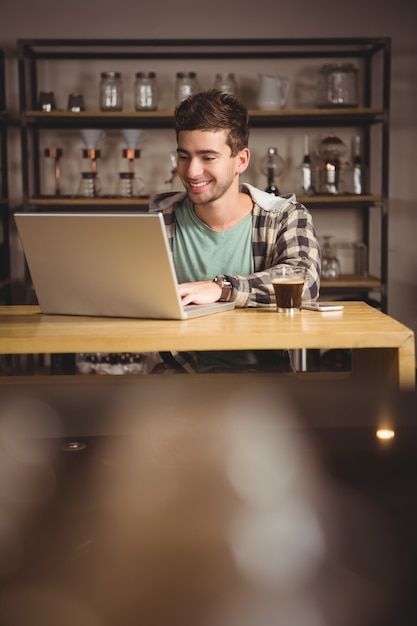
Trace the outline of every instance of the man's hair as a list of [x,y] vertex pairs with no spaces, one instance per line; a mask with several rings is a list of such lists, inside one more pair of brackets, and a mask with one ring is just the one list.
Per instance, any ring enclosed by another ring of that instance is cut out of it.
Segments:
[[215,131],[224,130],[228,133],[226,141],[230,148],[233,156],[248,146],[249,132],[249,117],[247,109],[234,96],[213,89],[208,91],[201,92],[187,98],[179,104],[174,113],[174,120],[177,139],[180,131],[191,130],[200,130]]

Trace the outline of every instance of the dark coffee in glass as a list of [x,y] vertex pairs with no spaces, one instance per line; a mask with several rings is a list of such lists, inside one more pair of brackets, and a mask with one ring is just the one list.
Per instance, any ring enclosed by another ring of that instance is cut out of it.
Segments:
[[292,280],[277,282],[273,282],[273,286],[275,293],[277,305],[277,309],[300,309],[301,307],[302,294],[304,285],[304,280],[298,280],[294,279]]
[[305,268],[288,266],[283,265],[273,269],[271,273],[271,278],[276,300],[277,312],[291,314],[300,310],[301,305],[305,279]]

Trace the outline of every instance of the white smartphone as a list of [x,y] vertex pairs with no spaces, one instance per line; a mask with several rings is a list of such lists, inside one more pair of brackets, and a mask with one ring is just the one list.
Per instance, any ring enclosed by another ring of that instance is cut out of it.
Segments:
[[304,309],[322,312],[339,311],[343,310],[343,305],[329,303],[307,302],[303,302],[300,308]]

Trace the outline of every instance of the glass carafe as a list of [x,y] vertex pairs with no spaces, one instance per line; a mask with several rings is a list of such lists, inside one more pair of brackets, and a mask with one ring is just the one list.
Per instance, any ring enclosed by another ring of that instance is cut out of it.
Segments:
[[337,258],[335,246],[331,243],[332,237],[330,236],[323,236],[322,255],[322,259],[321,278],[334,279],[338,277],[341,271],[339,258]]
[[119,172],[118,182],[116,187],[116,191],[115,195],[118,197],[127,198],[138,197],[144,188],[143,180],[137,177],[134,172]]
[[78,197],[90,198],[94,198],[100,195],[100,184],[97,172],[82,172],[77,194]]

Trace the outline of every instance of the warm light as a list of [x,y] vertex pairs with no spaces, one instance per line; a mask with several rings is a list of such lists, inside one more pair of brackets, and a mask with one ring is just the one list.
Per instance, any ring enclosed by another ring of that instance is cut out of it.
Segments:
[[376,434],[377,438],[381,440],[390,440],[394,438],[395,434],[394,430],[390,429],[377,429]]
[[66,451],[67,452],[78,452],[83,450],[86,448],[86,444],[82,442],[78,441],[71,441],[64,443],[62,446],[62,450]]

